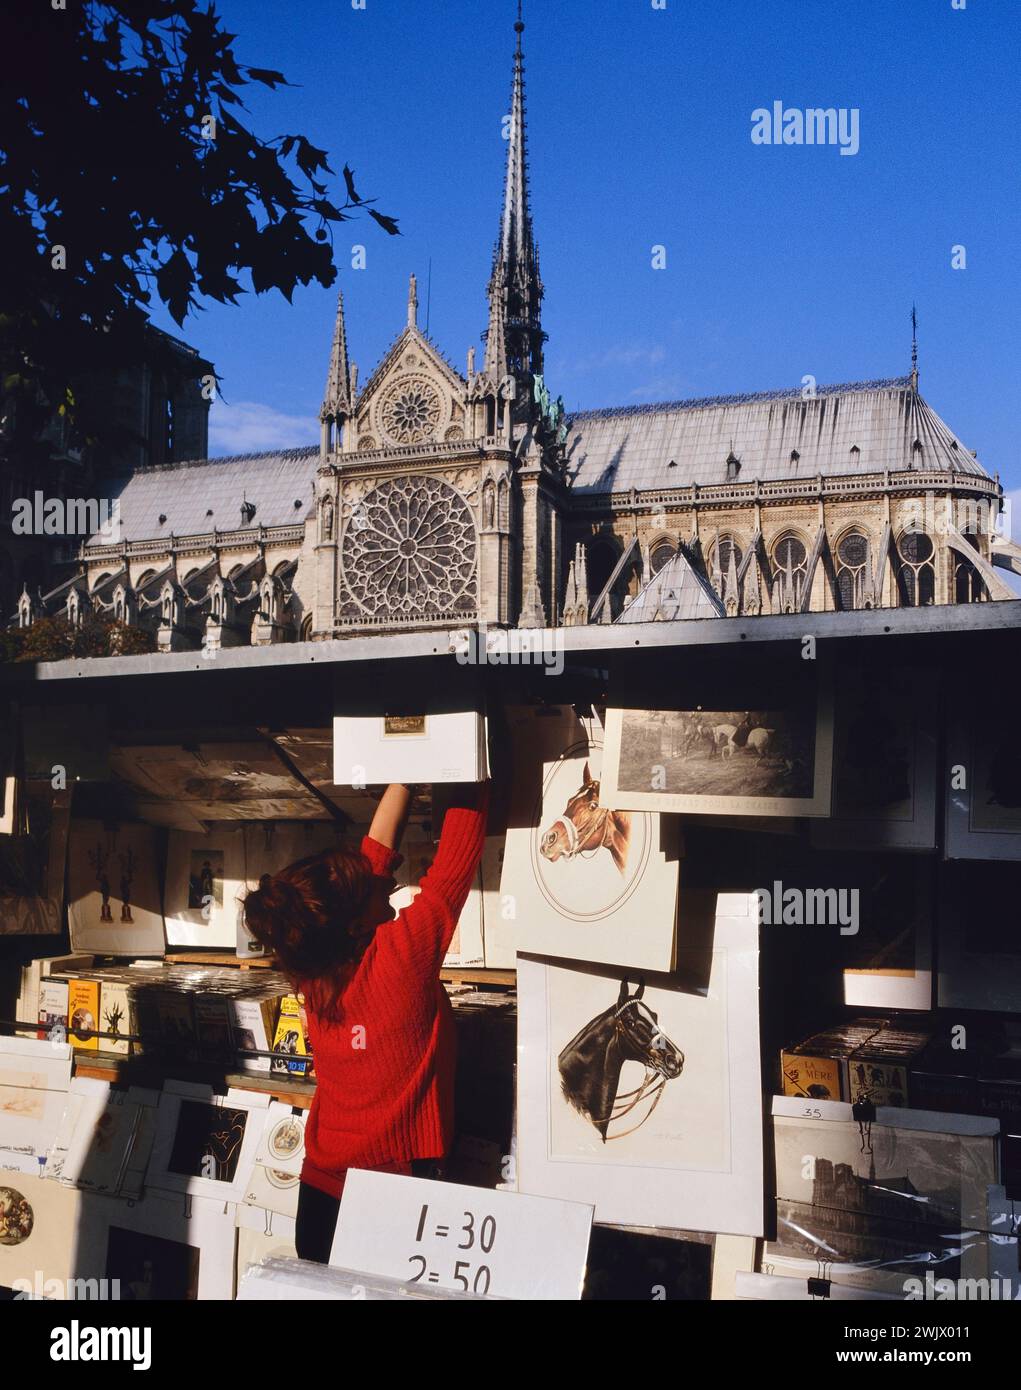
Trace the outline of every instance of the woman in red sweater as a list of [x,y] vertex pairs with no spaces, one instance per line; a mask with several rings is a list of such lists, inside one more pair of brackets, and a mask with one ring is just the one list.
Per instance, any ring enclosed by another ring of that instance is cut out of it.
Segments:
[[296,1231],[297,1252],[301,1258],[328,1262],[347,1170],[355,1167],[410,1175],[412,1160],[442,1158],[452,1139],[455,1056],[454,1020],[438,974],[482,856],[489,784],[461,789],[447,813],[435,857],[412,904],[395,914],[389,902],[411,798],[409,787],[393,784],[383,794],[360,850],[341,848],[301,860],[273,876],[266,875],[245,901],[246,922],[253,936],[268,948],[305,999],[318,1086],[307,1122]]

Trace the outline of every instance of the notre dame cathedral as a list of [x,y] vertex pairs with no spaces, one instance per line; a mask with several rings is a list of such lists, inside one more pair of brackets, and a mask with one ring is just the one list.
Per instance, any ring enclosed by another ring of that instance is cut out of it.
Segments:
[[76,623],[88,609],[153,629],[159,650],[205,649],[441,626],[540,627],[972,602],[1018,597],[1003,569],[1021,570],[1021,549],[997,534],[1002,488],[919,394],[917,363],[901,378],[566,413],[544,375],[543,289],[529,203],[521,21],[518,23],[500,226],[487,290],[488,314],[481,353],[469,348],[463,370],[453,366],[419,327],[413,276],[403,328],[363,385],[349,353],[342,301],[337,304],[318,446],[229,458],[176,460],[135,468],[112,489],[120,504],[116,523],[81,546],[75,571],[54,587],[23,585],[15,621],[25,627],[41,614],[64,613]]

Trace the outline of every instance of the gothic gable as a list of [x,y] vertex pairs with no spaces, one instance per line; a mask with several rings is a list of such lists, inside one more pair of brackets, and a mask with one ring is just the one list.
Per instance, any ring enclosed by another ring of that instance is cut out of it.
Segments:
[[409,325],[401,334],[377,368],[361,393],[355,411],[354,449],[363,450],[459,440],[465,435],[464,406],[466,383],[417,328]]

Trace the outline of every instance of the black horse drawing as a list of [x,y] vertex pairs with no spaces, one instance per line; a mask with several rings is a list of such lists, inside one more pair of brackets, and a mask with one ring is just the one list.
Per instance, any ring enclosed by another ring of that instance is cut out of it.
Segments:
[[[627,978],[622,980],[616,1003],[584,1026],[559,1054],[558,1063],[564,1098],[593,1124],[605,1142],[629,1134],[646,1122],[657,1105],[667,1081],[681,1075],[685,1056],[660,1028],[657,1015],[642,1000],[646,983],[640,978],[635,995],[630,994]],[[626,1061],[635,1061],[645,1066],[645,1078],[634,1090],[617,1094],[621,1071]],[[651,1097],[652,1104],[638,1123],[618,1134],[608,1134],[609,1125],[632,1113],[643,1100]]]

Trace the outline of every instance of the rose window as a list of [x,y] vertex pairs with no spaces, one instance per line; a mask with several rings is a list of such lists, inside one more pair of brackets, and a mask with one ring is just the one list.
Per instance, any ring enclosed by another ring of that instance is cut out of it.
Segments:
[[398,383],[388,391],[382,401],[380,417],[383,430],[392,441],[399,444],[412,444],[421,442],[432,438],[440,421],[442,404],[438,393],[428,380],[413,378]]
[[384,481],[351,507],[342,542],[343,594],[339,612],[341,620],[373,619],[378,621],[421,622],[475,615],[477,609],[476,534],[472,513],[461,495],[448,484],[437,478],[404,476]]

